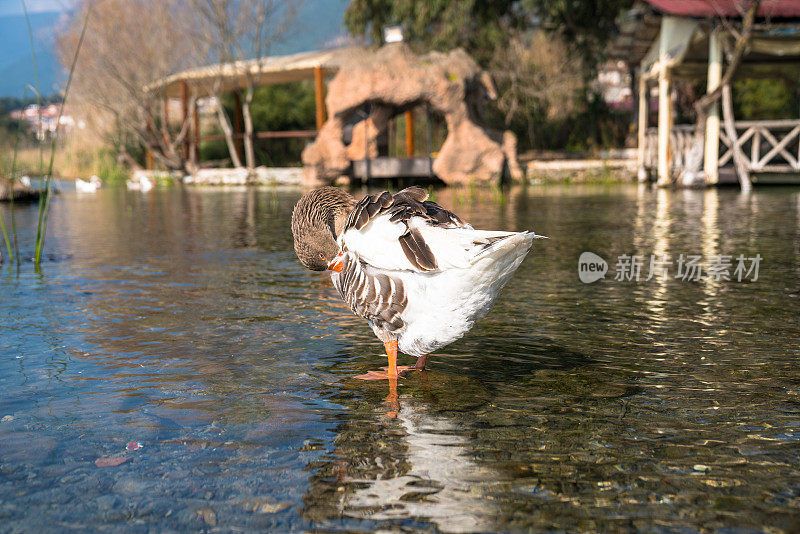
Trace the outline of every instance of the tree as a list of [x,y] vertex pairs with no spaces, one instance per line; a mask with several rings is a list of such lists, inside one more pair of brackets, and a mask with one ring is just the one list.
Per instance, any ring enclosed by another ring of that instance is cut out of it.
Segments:
[[585,82],[579,60],[568,53],[567,47],[560,37],[549,35],[542,31],[534,31],[530,37],[514,36],[506,48],[496,50],[492,61],[494,78],[498,89],[497,107],[503,114],[504,127],[511,128],[515,120],[523,122],[529,139],[533,139],[536,125],[543,122],[563,119],[577,111],[579,97],[585,89]]
[[[484,68],[488,70],[498,85],[499,101],[505,127],[524,124],[526,137],[530,138],[535,123],[550,120],[556,110],[577,112],[581,107],[586,108],[592,97],[586,89],[588,80],[593,77],[606,42],[616,30],[615,21],[620,11],[632,5],[633,0],[463,0],[456,2],[445,0],[352,0],[345,13],[345,23],[351,34],[371,39],[373,43],[381,43],[383,27],[400,24],[403,28],[405,40],[419,52],[433,49],[443,51],[462,46]],[[550,52],[561,59],[561,68],[546,57]]]
[[87,8],[92,4],[92,15],[75,72],[72,97],[77,105],[87,106],[96,111],[87,115],[96,131],[117,150],[120,157],[130,164],[136,164],[128,153],[130,144],[145,146],[166,169],[184,169],[187,164],[180,148],[188,132],[191,116],[182,124],[177,132],[171,131],[160,114],[161,104],[143,90],[147,84],[172,73],[196,65],[206,54],[205,49],[192,39],[191,21],[185,16],[183,0],[105,0],[101,2],[78,0],[74,16],[59,37],[59,53],[65,65],[73,58]]
[[537,28],[558,34],[574,53],[579,55],[587,68],[591,69],[601,57],[603,45],[616,30],[615,21],[620,12],[633,4],[633,0],[462,0],[455,2],[444,0],[352,0],[344,15],[345,24],[351,34],[371,39],[373,43],[381,43],[383,28],[390,25],[403,25],[406,39],[411,45],[426,51],[431,49],[444,51],[457,47],[465,48],[485,69],[489,67],[495,51],[503,48],[520,35]]
[[[262,71],[265,58],[272,44],[286,33],[296,14],[297,2],[284,2],[277,0],[192,0],[191,4],[199,15],[198,37],[205,42],[210,52],[210,58],[220,65],[250,58],[255,59],[251,68],[245,69],[246,90],[242,108],[245,130],[244,134],[245,162],[249,169],[255,168],[255,153],[253,143],[253,125],[251,107],[257,80]],[[220,104],[218,114],[234,166],[242,166],[236,149],[229,118]],[[218,99],[222,72],[220,68],[220,75],[216,81],[214,91]]]
[[406,40],[419,51],[437,50],[444,51],[457,47],[465,48],[483,67],[487,65],[497,47],[507,43],[511,32],[529,27],[528,17],[518,0],[499,0],[495,1],[473,0],[460,0],[456,2],[444,0],[352,0],[345,12],[344,20],[350,34],[372,39],[373,43],[380,44],[383,40],[383,28],[392,25],[403,25]]

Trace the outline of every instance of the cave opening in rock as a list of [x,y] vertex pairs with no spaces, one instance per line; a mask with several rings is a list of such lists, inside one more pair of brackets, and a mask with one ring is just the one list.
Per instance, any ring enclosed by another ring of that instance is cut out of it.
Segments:
[[380,101],[369,101],[343,114],[342,142],[345,146],[347,158],[352,161],[354,177],[363,181],[388,179],[402,182],[406,179],[412,179],[416,183],[423,181],[435,184],[443,183],[433,172],[433,163],[447,136],[446,118],[425,101],[416,101],[402,107]]

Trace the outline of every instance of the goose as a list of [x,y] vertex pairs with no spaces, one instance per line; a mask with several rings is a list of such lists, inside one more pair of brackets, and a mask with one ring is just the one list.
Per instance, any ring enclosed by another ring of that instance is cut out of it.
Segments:
[[134,178],[126,181],[126,186],[128,190],[136,190],[144,192],[150,191],[153,188],[154,184],[152,179],[146,176],[135,176]]
[[99,177],[93,174],[87,182],[79,178],[76,179],[75,182],[76,191],[80,192],[89,193],[94,193],[101,187],[102,183]]
[[463,337],[492,307],[500,292],[524,259],[537,235],[529,231],[515,232],[477,230],[456,215],[430,200],[426,191],[418,187],[410,187],[393,194],[386,191],[366,196],[357,202],[346,191],[327,186],[310,191],[302,196],[293,210],[292,226],[295,254],[305,267],[314,271],[329,271],[334,287],[351,310],[368,322],[375,334],[384,344],[388,360],[386,371],[371,371],[355,378],[367,380],[395,379],[413,367],[396,365],[398,351],[417,357],[413,370],[425,371],[427,355]]

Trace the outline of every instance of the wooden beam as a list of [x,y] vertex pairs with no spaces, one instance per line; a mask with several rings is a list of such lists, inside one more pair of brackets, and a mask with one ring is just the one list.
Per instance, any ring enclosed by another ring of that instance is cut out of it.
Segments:
[[[181,129],[184,129],[187,125],[187,120],[189,119],[188,112],[188,85],[185,80],[181,80],[180,84],[181,92],[181,113],[182,111]],[[188,129],[186,134],[182,142],[182,152],[184,161],[189,160],[189,140]]]
[[165,124],[168,129],[169,125],[169,98],[165,95],[164,94],[163,103],[163,115],[162,117]]
[[663,25],[659,45],[660,53],[658,75],[658,185],[666,185],[672,182],[670,174],[670,155],[669,136],[672,129],[672,105],[669,70],[666,65],[668,56],[667,51],[667,44]]
[[413,110],[407,110],[405,113],[406,153],[408,158],[414,157],[415,148],[414,143],[414,123]]
[[319,131],[326,120],[325,97],[325,92],[324,73],[322,67],[318,66],[314,66],[315,96],[316,120],[317,131],[318,129]]
[[722,93],[723,119],[726,133],[731,142],[734,163],[739,180],[742,192],[749,192],[752,188],[750,177],[745,158],[741,149],[741,146],[737,145],[737,138],[734,119],[730,84],[723,84]]
[[[706,120],[704,162],[704,171],[707,184],[717,184],[719,177],[718,169],[719,161],[719,143],[720,127],[719,104],[716,100],[710,107]],[[716,90],[720,83],[722,74],[722,56],[719,32],[711,31],[709,35],[709,54],[707,84],[707,93],[709,94]]]
[[199,148],[200,138],[200,131],[199,110],[198,101],[196,97],[193,104],[193,138],[194,150],[193,163],[196,165],[200,160]]
[[797,165],[797,161],[795,159],[785,148],[792,139],[800,133],[800,125],[798,125],[787,134],[784,137],[780,142],[765,128],[762,131],[764,138],[772,145],[772,149],[767,152],[758,162],[752,162],[754,165],[763,166],[767,164],[769,160],[779,154],[787,160],[792,165]]
[[[152,111],[152,103],[148,102],[146,106],[146,132],[155,136],[155,131],[152,119],[153,116]],[[145,166],[146,170],[152,170],[154,166],[154,156],[150,147],[150,141],[147,139],[145,149],[146,155]]]
[[[272,139],[295,138],[315,138],[319,133],[315,130],[294,130],[292,131],[277,131],[273,132],[269,131],[259,132],[254,132],[254,137],[258,139]],[[199,141],[208,141],[225,140],[225,134],[199,135]],[[245,134],[239,134],[234,136],[237,139],[243,139]]]
[[647,171],[645,168],[645,161],[646,139],[648,116],[649,92],[646,78],[640,74],[638,86],[638,129],[637,133],[638,145],[637,157],[638,177],[639,181],[643,182],[647,180]]
[[162,136],[164,143],[168,145],[170,142],[168,131],[169,133],[169,99],[165,94],[163,99],[162,112],[163,128],[162,132]]

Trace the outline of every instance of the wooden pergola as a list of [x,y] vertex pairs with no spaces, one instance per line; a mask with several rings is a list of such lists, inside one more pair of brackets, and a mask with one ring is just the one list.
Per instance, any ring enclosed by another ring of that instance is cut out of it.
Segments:
[[[692,145],[694,125],[673,125],[673,93],[675,79],[697,80],[705,78],[708,93],[715,91],[721,82],[725,51],[732,49],[747,3],[735,0],[644,0],[636,4],[622,24],[622,30],[609,51],[612,58],[626,61],[638,77],[638,162],[640,179],[645,180],[655,173],[660,183],[665,184],[686,165]],[[792,119],[773,121],[734,121],[729,106],[725,131],[721,129],[719,103],[712,105],[705,124],[703,167],[706,185],[720,182],[720,168],[733,160],[741,161],[739,180],[750,182],[750,173],[800,173],[800,120]],[[736,72],[736,78],[780,77],[797,83],[800,78],[800,0],[761,0],[751,41]],[[658,89],[658,128],[647,128],[651,86]]]
[[[353,54],[353,48],[342,48],[333,50],[304,52],[290,55],[267,57],[199,67],[176,73],[152,83],[144,88],[147,93],[164,99],[164,121],[168,122],[168,100],[179,99],[181,104],[181,124],[185,124],[190,118],[190,101],[195,106],[191,113],[192,123],[182,145],[184,159],[190,159],[190,146],[194,145],[193,154],[197,157],[200,141],[223,139],[223,135],[200,135],[197,99],[213,97],[229,92],[234,93],[234,137],[238,146],[245,134],[242,128],[240,90],[247,88],[250,79],[258,86],[275,85],[313,79],[315,92],[316,130],[272,131],[253,132],[254,137],[260,139],[293,138],[314,138],[326,119],[325,96],[325,79],[335,74],[345,60]],[[152,157],[148,155],[148,168]]]

